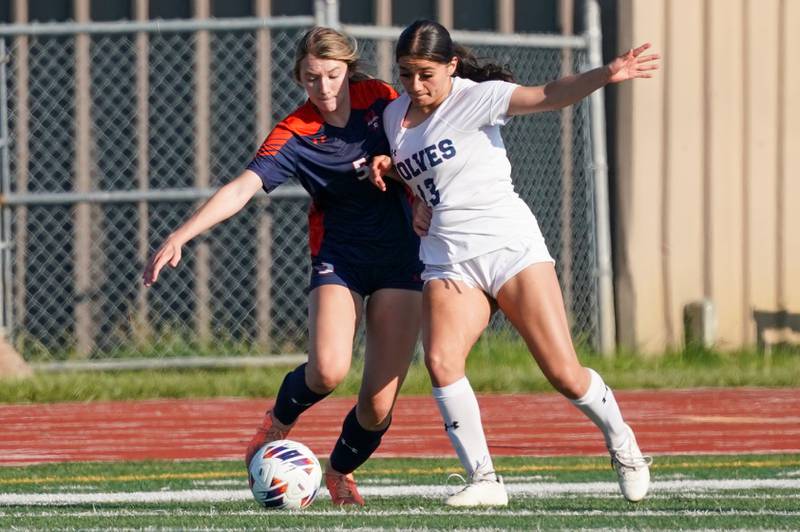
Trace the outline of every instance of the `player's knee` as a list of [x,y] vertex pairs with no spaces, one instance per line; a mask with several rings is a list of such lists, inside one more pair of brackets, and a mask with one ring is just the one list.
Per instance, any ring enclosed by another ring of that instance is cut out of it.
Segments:
[[559,368],[548,375],[548,379],[557,391],[569,399],[576,399],[582,396],[585,392],[584,371],[582,367],[578,366],[577,368]]
[[314,391],[318,393],[327,393],[333,391],[346,377],[349,370],[349,365],[341,363],[328,363],[326,364],[317,364],[315,365],[309,364],[306,369],[306,380],[309,387]]
[[464,361],[456,354],[448,350],[434,347],[427,351],[425,357],[425,363],[429,374],[434,383],[450,381],[463,375],[464,371]]
[[391,418],[393,404],[389,401],[384,401],[377,398],[372,398],[365,400],[360,398],[357,407],[357,414],[359,423],[364,429],[373,431],[382,429],[386,427]]

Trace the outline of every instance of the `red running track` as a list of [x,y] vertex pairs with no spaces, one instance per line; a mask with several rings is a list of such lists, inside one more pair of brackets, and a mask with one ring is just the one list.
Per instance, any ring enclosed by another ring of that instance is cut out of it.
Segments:
[[[0,406],[0,465],[74,461],[107,461],[163,459],[241,459],[245,446],[271,400],[233,399],[212,399],[15,405]],[[670,391],[615,391],[627,422],[633,426],[642,449],[650,454],[719,453],[800,453],[800,391],[793,389],[756,389],[749,388]],[[601,434],[574,406],[556,393],[479,396],[488,442],[494,455],[554,456],[559,455],[605,455]],[[405,396],[399,400],[391,430],[387,434],[376,456],[454,456],[432,398]],[[339,432],[343,418],[354,403],[355,398],[329,398],[303,414],[291,437],[307,444],[316,454],[327,457]]]

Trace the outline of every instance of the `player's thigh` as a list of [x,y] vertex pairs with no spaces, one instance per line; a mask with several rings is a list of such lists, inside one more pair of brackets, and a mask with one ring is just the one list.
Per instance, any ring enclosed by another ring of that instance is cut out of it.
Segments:
[[572,342],[562,295],[553,264],[548,261],[528,266],[504,284],[498,292],[497,301],[500,308],[525,341],[541,369],[551,382],[560,390],[566,392],[571,389],[582,388],[586,375],[576,356]]
[[421,318],[422,298],[421,292],[413,290],[393,289],[384,289],[374,292],[366,304],[366,342],[364,376],[362,392],[372,395],[379,393],[387,388],[397,390],[404,379],[411,361],[419,334]]
[[361,315],[363,303],[361,296],[344,286],[335,284],[326,284],[313,289],[309,296],[309,360],[306,374],[311,377],[310,381],[314,381],[326,388],[337,385],[346,375],[351,361],[354,335]]
[[425,283],[423,294],[423,314],[422,331],[426,362],[434,386],[444,386],[452,383],[464,376],[465,362],[470,350],[488,324],[491,314],[491,303],[489,297],[480,289],[469,285],[463,281],[448,279],[433,279]]

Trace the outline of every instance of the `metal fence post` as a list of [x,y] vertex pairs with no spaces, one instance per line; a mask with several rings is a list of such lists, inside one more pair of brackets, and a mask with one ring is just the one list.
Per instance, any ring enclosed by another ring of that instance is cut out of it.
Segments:
[[[13,281],[11,267],[11,207],[3,203],[0,215],[0,271],[2,286],[0,292],[0,338],[8,336],[13,325],[12,304],[12,285]],[[0,191],[5,197],[10,191],[10,182],[9,147],[10,141],[8,123],[7,70],[9,61],[9,57],[6,45],[6,38],[1,38],[0,43]]]
[[[75,224],[74,230],[75,244],[75,291],[76,295],[75,308],[75,349],[78,357],[88,357],[94,346],[93,332],[94,328],[91,303],[92,273],[99,265],[92,266],[93,229],[92,222],[92,206],[85,202],[80,202],[74,208]],[[75,162],[74,166],[75,188],[76,192],[87,192],[92,189],[91,176],[91,113],[90,34],[81,32],[75,35],[75,91],[76,95],[75,112]],[[89,0],[77,0],[74,5],[75,17],[78,22],[89,22]]]
[[[559,259],[563,297],[568,306],[567,311],[568,318],[572,324],[573,311],[572,307],[573,297],[573,201],[574,183],[573,174],[574,170],[573,163],[573,131],[574,110],[573,106],[567,106],[560,111],[561,117],[561,149],[562,171],[561,220],[560,243],[561,251]],[[559,0],[559,16],[562,35],[574,35],[573,19],[574,11],[574,0]],[[561,53],[561,76],[573,75],[573,52],[571,47],[563,47]]]
[[271,336],[272,332],[272,300],[271,296],[272,282],[271,268],[273,261],[272,247],[273,231],[272,214],[264,209],[259,215],[257,226],[256,277],[256,324],[257,328],[256,337],[256,343],[262,354],[270,353],[272,346]]
[[[256,342],[259,349],[264,355],[271,351],[272,308],[271,287],[271,265],[273,260],[271,243],[273,239],[271,213],[264,209],[258,212],[257,236],[256,299]],[[259,143],[269,132],[272,122],[271,88],[272,84],[271,31],[267,28],[257,29],[256,74],[256,138]],[[267,18],[271,15],[271,0],[254,0],[256,17]]]
[[[12,300],[11,289],[13,282],[11,268],[11,208],[7,205],[3,205],[0,215],[0,260],[1,274],[0,282],[2,291],[0,293],[0,378],[28,376],[32,374],[32,370],[10,342],[13,319],[11,304]],[[4,37],[0,42],[0,156],[0,172],[2,173],[0,186],[3,196],[10,192],[10,181],[9,148],[10,140],[8,123],[9,117],[8,101],[7,72],[9,57]]]
[[[606,149],[604,99],[602,89],[594,92],[590,97],[591,109],[591,127],[594,185],[595,217],[597,238],[598,296],[599,301],[600,349],[603,354],[608,356],[612,355],[616,347],[616,333],[610,227],[607,154]],[[597,0],[586,0],[584,4],[585,10],[587,39],[589,44],[589,66],[592,68],[602,66],[602,38],[600,22],[600,11]]]
[[[199,188],[208,188],[210,184],[210,38],[208,30],[201,30],[196,33],[195,60],[195,186]],[[197,242],[195,250],[195,268],[196,272],[195,289],[195,325],[199,345],[207,345],[211,340],[210,280],[211,276],[210,265],[211,257],[210,246],[207,240],[201,237]],[[209,0],[194,0],[194,17],[198,19],[210,19],[210,7]]]
[[[391,42],[387,40],[381,40],[376,43],[377,48],[376,52],[377,66],[377,77],[387,82],[391,82],[392,76],[393,52]],[[375,0],[375,21],[376,25],[386,27],[391,26],[391,0]]]
[[[15,136],[18,140],[15,144],[16,176],[16,192],[21,193],[28,192],[30,154],[28,140],[30,132],[29,84],[30,80],[29,59],[29,36],[20,35],[14,38],[16,91],[15,92],[16,103]],[[22,319],[25,315],[27,300],[26,282],[27,276],[26,267],[28,234],[27,230],[28,212],[27,206],[19,206],[15,210],[14,266],[15,274],[12,285],[7,288],[14,293],[13,300],[13,312]],[[14,22],[20,24],[28,23],[28,0],[14,0]],[[13,320],[8,324],[13,327]]]
[[453,0],[436,0],[436,10],[438,22],[447,28],[453,29],[454,11]]
[[507,34],[514,33],[514,23],[515,19],[514,14],[514,0],[498,0],[496,4],[496,13],[497,19],[496,28],[498,32]]
[[316,25],[325,26],[332,28],[337,28],[340,26],[339,15],[339,7],[338,0],[314,0],[314,15]]
[[[267,28],[261,28],[256,31],[256,133],[257,142],[260,142],[269,132],[272,121],[271,91],[272,85],[272,62],[271,51],[272,45],[271,30]],[[254,8],[256,16],[260,18],[269,18],[271,13],[271,0],[254,0]]]
[[[137,153],[136,170],[138,187],[140,191],[146,191],[149,187],[149,93],[150,89],[149,76],[149,33],[139,31],[136,35],[136,107],[137,111],[136,140]],[[137,342],[145,342],[150,335],[150,325],[148,317],[148,301],[146,288],[140,282],[137,293],[136,314],[134,329]],[[137,227],[139,257],[146,261],[149,254],[149,210],[147,201],[140,201],[137,206],[138,218],[138,229]],[[134,0],[135,19],[139,21],[146,21],[148,17],[148,0]]]

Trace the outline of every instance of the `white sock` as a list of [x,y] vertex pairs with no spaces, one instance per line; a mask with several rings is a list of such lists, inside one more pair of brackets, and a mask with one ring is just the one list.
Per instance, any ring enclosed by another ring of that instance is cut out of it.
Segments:
[[612,391],[604,382],[601,376],[594,369],[587,368],[591,377],[589,388],[583,397],[571,401],[594,422],[603,433],[607,448],[616,449],[622,446],[627,440],[629,436],[627,426],[623,420],[621,412]]
[[471,477],[477,472],[481,477],[496,480],[494,469],[483,430],[478,402],[466,376],[461,379],[449,385],[442,387],[433,387],[433,394],[445,424],[445,430],[467,474]]

